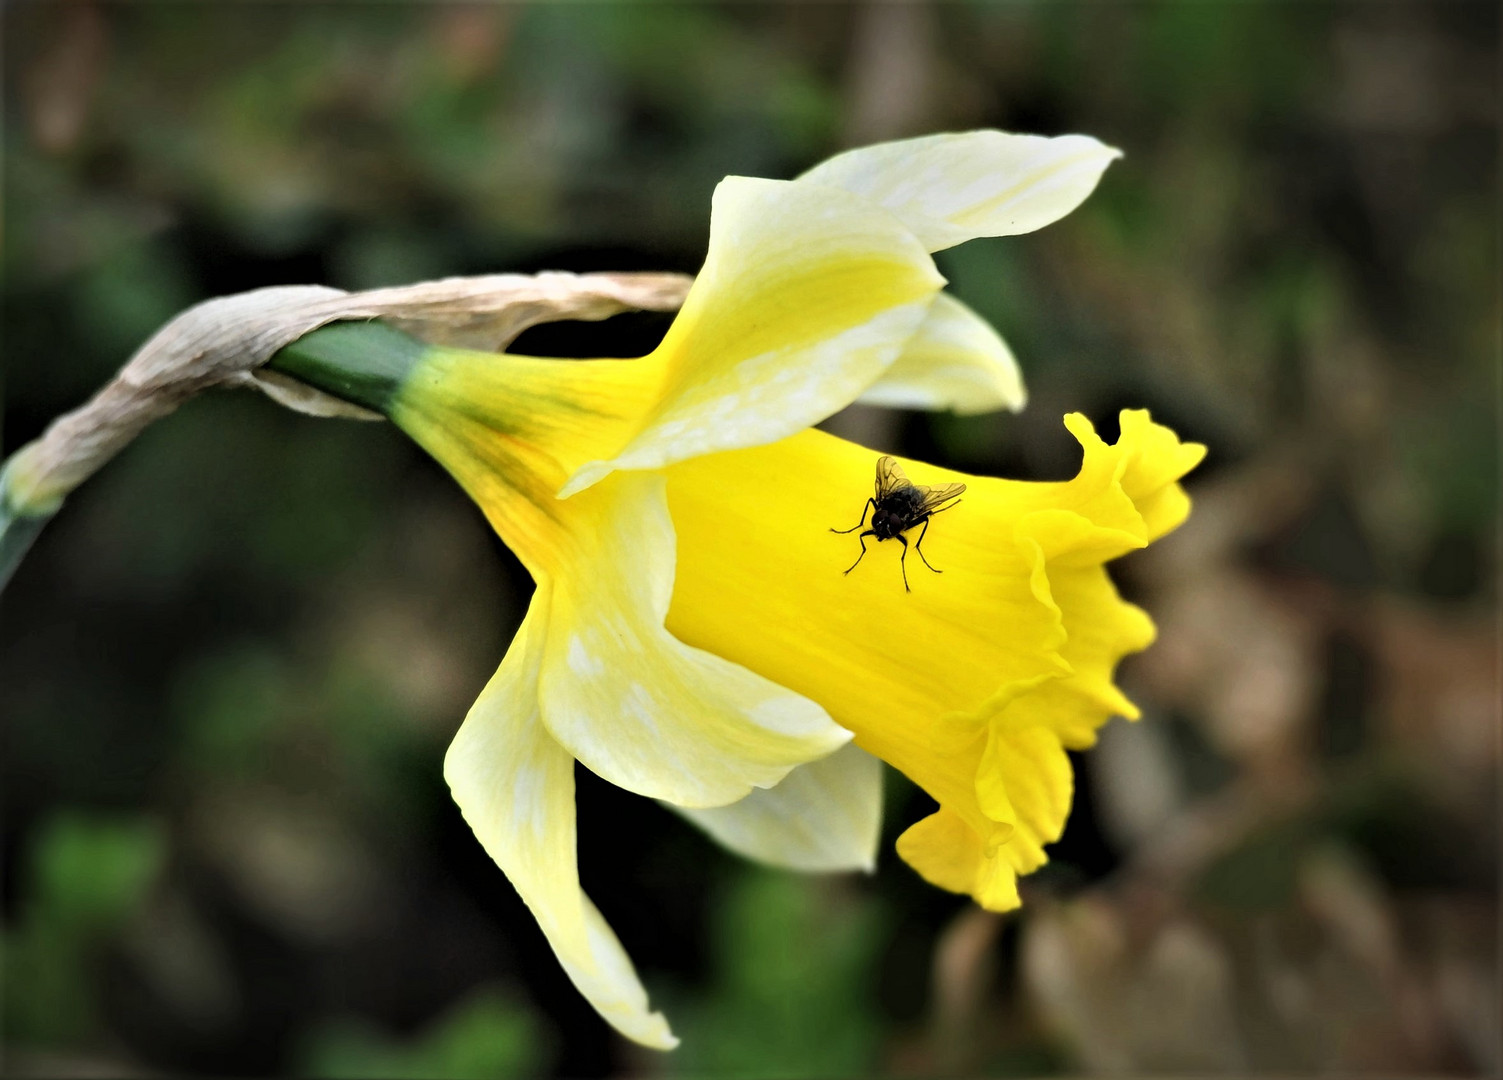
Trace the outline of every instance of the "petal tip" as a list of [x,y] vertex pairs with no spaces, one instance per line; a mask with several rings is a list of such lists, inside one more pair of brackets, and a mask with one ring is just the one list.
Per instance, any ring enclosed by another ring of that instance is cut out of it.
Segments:
[[569,498],[595,485],[607,476],[614,468],[611,462],[593,461],[585,464],[575,471],[562,487],[556,492],[555,497],[561,500]]
[[673,1034],[667,1020],[661,1012],[653,1012],[645,1018],[646,1022],[641,1026],[640,1031],[629,1035],[632,1040],[646,1047],[665,1052],[675,1050],[680,1044],[680,1039]]

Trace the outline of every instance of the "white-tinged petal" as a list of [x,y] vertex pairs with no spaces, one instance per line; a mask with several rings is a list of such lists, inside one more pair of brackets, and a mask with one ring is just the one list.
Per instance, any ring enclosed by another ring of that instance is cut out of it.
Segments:
[[619,473],[559,506],[570,518],[568,558],[552,583],[551,614],[540,674],[541,719],[557,740],[590,769],[618,787],[685,806],[720,806],[740,800],[755,787],[774,787],[796,766],[824,757],[851,739],[818,704],[715,654],[687,646],[664,628],[675,575],[676,541],[661,474]]
[[882,815],[882,762],[851,743],[825,758],[797,767],[774,788],[756,790],[735,804],[707,809],[689,809],[668,805],[697,825],[723,846],[743,856],[775,866],[806,872],[873,871]]
[[540,721],[537,690],[539,669],[549,617],[549,591],[541,585],[506,657],[471,710],[446,755],[444,771],[454,797],[475,834],[521,895],[577,988],[613,1027],[636,1042],[666,1050],[678,1044],[661,1013],[649,1011],[647,995],[618,940],[580,888],[577,871],[573,757],[551,737]]
[[618,1031],[635,1042],[656,1049],[672,1051],[679,1043],[661,1012],[649,1012],[647,995],[627,954],[609,925],[588,896],[580,893],[589,949],[585,954],[564,954],[555,947],[555,952],[572,981],[597,1011]]
[[802,175],[798,181],[838,187],[873,200],[901,219],[930,251],[937,251],[978,237],[1021,234],[1037,230],[1074,210],[1094,189],[1106,167],[1121,153],[1089,136],[1067,135],[1053,138],[989,131],[941,134],[874,145],[836,155]]
[[616,469],[653,469],[699,455],[775,441],[826,418],[855,399],[891,364],[927,314],[930,300],[944,282],[930,258],[905,225],[871,202],[832,187],[729,176],[715,190],[708,257],[668,335],[647,361],[664,366],[659,398],[639,429],[611,459],[584,463],[559,492],[560,498],[572,496]]
[[958,300],[944,293],[936,297],[926,318],[892,366],[859,399],[862,403],[892,407],[952,411],[963,416],[1004,409],[1020,411],[1027,401],[1022,376],[1012,352],[988,322]]

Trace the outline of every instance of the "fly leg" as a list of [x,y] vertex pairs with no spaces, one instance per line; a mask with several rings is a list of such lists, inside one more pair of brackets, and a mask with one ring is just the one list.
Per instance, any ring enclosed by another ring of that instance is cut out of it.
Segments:
[[865,537],[875,535],[874,530],[868,530],[860,534],[861,552],[856,561],[843,573],[847,575],[856,567],[864,556],[867,550],[865,544]]
[[864,527],[867,511],[874,508],[874,499],[869,498],[863,508],[861,519],[858,523],[858,525],[845,530],[840,530],[832,528],[829,531],[840,534],[847,534]]
[[922,540],[926,534],[929,523],[927,518],[923,524],[923,528],[918,539],[915,544],[915,549],[919,554],[925,565],[935,573],[942,573],[943,571],[937,569],[927,562],[927,558],[923,554],[921,548]]
[[911,591],[906,576],[906,555],[908,552],[908,546],[906,538],[903,534],[899,533],[896,537],[903,543],[903,553],[900,559],[900,565],[902,572],[905,588],[905,592]]

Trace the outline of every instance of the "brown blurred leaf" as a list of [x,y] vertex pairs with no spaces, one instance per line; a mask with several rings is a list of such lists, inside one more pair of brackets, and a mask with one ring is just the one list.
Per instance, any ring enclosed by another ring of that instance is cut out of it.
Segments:
[[1235,1022],[1234,979],[1229,961],[1220,945],[1202,929],[1182,918],[1169,919],[1135,940],[1121,912],[1104,900],[1092,898],[1034,911],[1025,928],[1022,960],[1025,991],[1048,1024],[1067,1042],[1086,1071],[1117,1074],[1172,1071],[1231,1072],[1247,1069],[1247,1059]]
[[1441,781],[1441,791],[1488,799],[1497,774],[1500,700],[1497,618],[1478,612],[1425,608],[1414,602],[1386,599],[1352,614],[1354,626],[1361,629],[1379,659],[1381,695],[1377,709],[1385,742],[1391,742],[1408,760],[1420,763]]
[[996,969],[995,946],[1003,924],[1002,916],[975,906],[962,910],[950,923],[937,942],[933,964],[933,1061],[946,1073],[965,1073],[975,1070],[981,1041],[978,1025],[984,1014],[991,985]]

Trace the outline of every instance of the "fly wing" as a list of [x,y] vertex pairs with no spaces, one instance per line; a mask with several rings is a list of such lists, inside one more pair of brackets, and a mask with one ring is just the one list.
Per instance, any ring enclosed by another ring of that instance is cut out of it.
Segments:
[[877,461],[875,490],[876,499],[879,503],[894,492],[912,486],[895,458],[890,456],[883,456]]
[[917,485],[918,489],[922,495],[922,511],[931,513],[944,508],[940,505],[960,496],[966,489],[966,485],[962,483],[953,483],[944,485],[933,486]]

